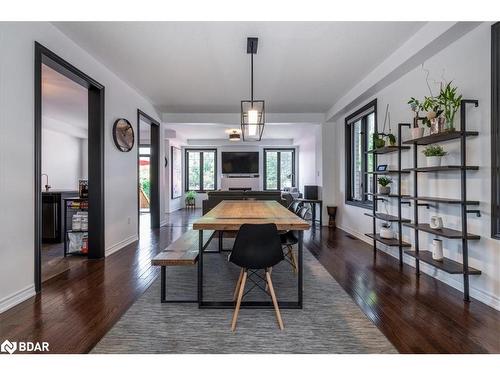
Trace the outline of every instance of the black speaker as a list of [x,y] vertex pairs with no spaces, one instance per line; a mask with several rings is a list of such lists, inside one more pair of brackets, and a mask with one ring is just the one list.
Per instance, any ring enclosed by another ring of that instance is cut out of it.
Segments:
[[312,185],[305,185],[304,188],[304,199],[318,200],[318,186]]

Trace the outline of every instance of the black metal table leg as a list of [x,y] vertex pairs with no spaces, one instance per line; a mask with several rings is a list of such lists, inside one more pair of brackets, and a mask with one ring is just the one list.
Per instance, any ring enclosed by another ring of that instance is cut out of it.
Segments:
[[222,252],[223,248],[223,233],[224,232],[220,231],[218,233],[218,246],[219,252]]
[[298,232],[298,286],[298,305],[300,309],[302,309],[303,303],[303,230],[299,231]]
[[313,202],[309,205],[311,206],[312,216],[312,223],[315,227],[316,225],[316,204],[317,203]]
[[203,230],[199,230],[199,247],[198,268],[198,301],[199,307],[201,307],[203,300],[203,246]]
[[320,227],[322,227],[322,213],[323,211],[322,206],[322,202],[319,202],[319,217]]

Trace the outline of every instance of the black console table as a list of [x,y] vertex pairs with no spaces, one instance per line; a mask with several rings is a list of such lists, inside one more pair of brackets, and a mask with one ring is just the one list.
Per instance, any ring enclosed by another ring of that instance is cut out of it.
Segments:
[[[315,225],[318,221],[321,228],[322,224],[322,211],[323,204],[322,200],[314,199],[313,199],[298,198],[294,200],[300,201],[300,202],[309,204],[311,206],[312,220],[312,224]],[[317,218],[316,212],[317,214],[316,208],[317,204],[319,207],[319,221]]]

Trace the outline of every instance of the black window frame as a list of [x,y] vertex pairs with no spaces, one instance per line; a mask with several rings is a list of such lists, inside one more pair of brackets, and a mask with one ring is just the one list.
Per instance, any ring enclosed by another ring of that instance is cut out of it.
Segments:
[[[264,177],[263,186],[264,191],[282,191],[281,180],[281,151],[288,152],[292,151],[292,171],[293,169],[292,178],[292,186],[296,186],[296,148],[287,148],[282,147],[278,148],[263,148],[263,179]],[[273,189],[267,188],[267,152],[278,152],[277,157],[277,189]]]
[[500,96],[500,21],[491,26],[491,106],[491,184],[491,238],[500,240],[500,177],[498,173],[500,166],[500,102],[499,104]]
[[[200,179],[199,183],[200,189],[195,191],[198,193],[204,193],[209,191],[213,191],[217,190],[218,169],[217,166],[217,156],[218,150],[213,148],[185,148],[185,166],[184,170],[185,174],[185,192],[190,191],[189,186],[189,173],[188,169],[189,167],[188,152],[198,152],[200,155]],[[203,167],[203,152],[214,152],[214,189],[205,189],[204,187],[203,174],[204,176],[202,165]]]
[[[374,99],[345,118],[345,196],[345,204],[372,210],[373,206],[373,201],[367,194],[366,188],[368,185],[368,179],[372,177],[367,173],[368,149],[367,118],[372,112],[374,115],[374,128],[376,133],[378,131],[377,116],[377,99]],[[352,199],[353,167],[352,160],[353,138],[353,126],[354,122],[352,120],[371,108],[373,108],[373,111],[366,113],[362,118],[361,131],[364,136],[362,138],[362,151],[363,149],[362,165],[363,179],[361,193],[362,201]],[[377,161],[376,155],[373,155],[374,166],[376,165]]]

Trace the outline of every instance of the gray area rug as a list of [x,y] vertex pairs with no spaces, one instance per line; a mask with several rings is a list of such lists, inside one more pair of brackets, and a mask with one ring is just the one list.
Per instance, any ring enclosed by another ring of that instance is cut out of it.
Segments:
[[[198,309],[197,304],[160,304],[160,277],[156,279],[152,285],[136,302],[96,346],[91,353],[258,353],[262,354],[273,353],[397,353],[395,348],[366,316],[309,251],[304,250],[304,308],[300,310],[281,310],[285,328],[283,332],[279,330],[273,309],[240,309],[236,333],[231,332],[230,325],[233,309]],[[231,300],[239,269],[226,261],[228,253],[224,252],[219,254],[207,254],[204,258],[205,282],[204,299]],[[167,299],[192,298],[196,293],[196,266],[190,267],[170,267],[167,271]],[[283,262],[273,269],[272,277],[278,299],[295,301],[297,294],[297,280],[288,263]],[[256,287],[246,296],[246,300],[271,300],[268,296]],[[231,248],[230,240],[225,241],[224,248]]]

